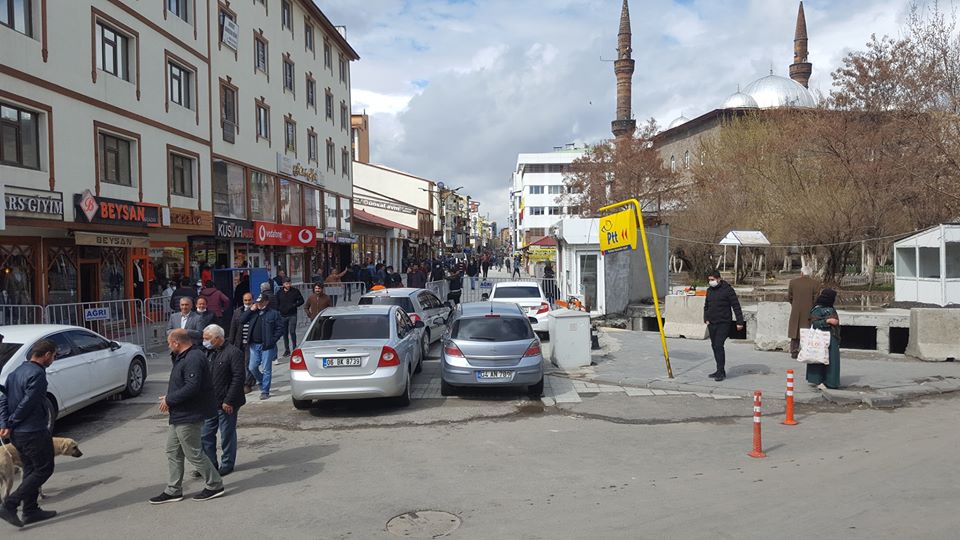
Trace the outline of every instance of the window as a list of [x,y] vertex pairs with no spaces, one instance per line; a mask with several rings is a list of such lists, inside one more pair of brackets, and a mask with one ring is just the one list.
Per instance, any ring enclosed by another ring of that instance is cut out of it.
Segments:
[[188,7],[188,0],[167,0],[167,11],[183,20],[184,21],[189,22]]
[[552,207],[548,207],[548,215],[561,215],[563,214],[562,209],[563,211],[563,207],[550,206]]
[[529,208],[530,212],[530,215],[544,215],[544,207],[531,207]]
[[512,286],[496,287],[491,294],[491,298],[506,299],[540,298],[541,296],[540,288],[537,286],[524,286]]
[[[236,35],[236,15],[223,9],[220,9],[218,18],[219,42],[226,44],[231,48],[236,49],[235,43],[238,39]],[[229,36],[227,40],[224,39],[224,30],[226,21],[229,21],[233,32],[228,31]]]
[[11,28],[19,32],[32,37],[32,4],[31,0],[0,0],[0,24]]
[[325,110],[326,118],[332,122],[334,120],[333,111],[333,95],[327,90],[325,94]]
[[297,225],[302,224],[301,207],[301,189],[300,184],[286,179],[281,179],[280,184],[280,222],[284,224]]
[[100,181],[125,186],[132,186],[131,161],[131,142],[107,133],[100,133],[99,137],[100,167]]
[[684,154],[684,168],[689,169],[690,169],[691,165],[691,162],[690,153],[687,149]]
[[348,149],[344,147],[341,153],[341,166],[342,176],[349,176],[350,166],[351,168],[351,162],[350,153]]
[[68,331],[64,333],[73,344],[77,354],[89,353],[109,349],[111,345],[109,341],[101,337],[85,331],[76,330],[74,331]]
[[285,120],[285,150],[296,153],[296,123],[290,120]]
[[345,58],[343,54],[339,54],[339,78],[340,82],[345,83],[347,79],[347,63]]
[[548,186],[548,193],[553,195],[562,194],[564,193],[564,187],[561,185],[552,185]]
[[269,108],[261,104],[257,104],[256,108],[257,126],[257,139],[263,139],[270,140],[270,125]]
[[676,160],[675,156],[671,156],[670,161],[670,166],[671,172],[676,172]]
[[544,186],[540,185],[532,185],[530,186],[529,187],[529,192],[531,195],[536,194],[543,194],[544,192]]
[[169,78],[169,100],[186,108],[191,108],[191,82],[192,72],[184,68],[173,62],[168,62]]
[[259,37],[255,37],[254,44],[255,42],[255,69],[264,73],[269,74],[268,65],[268,45],[266,41]]
[[335,157],[335,146],[332,140],[328,139],[326,143],[326,165],[327,169],[335,171],[336,170]]
[[308,161],[318,162],[318,138],[316,133],[312,132],[308,132]]
[[223,140],[230,143],[235,142],[235,136],[238,130],[238,122],[237,99],[236,89],[221,83],[221,117]]
[[292,9],[289,0],[282,0],[281,5],[281,21],[283,29],[293,29],[292,16]]
[[314,30],[312,25],[306,22],[304,24],[304,31],[305,49],[313,52],[315,48],[314,43]]
[[[534,337],[529,323],[522,317],[498,317],[461,318],[455,323],[451,333],[452,337],[459,340],[472,341],[494,342],[527,341]],[[537,295],[529,298],[539,298],[539,291]]]
[[581,214],[581,207],[579,206],[569,206],[567,209],[567,214],[577,216]]
[[406,312],[411,313],[417,312],[408,296],[364,296],[359,299],[358,305],[394,305],[399,307]]
[[283,62],[283,85],[284,91],[290,90],[291,93],[295,93],[294,70],[295,66],[293,62],[285,59]]
[[306,81],[306,96],[307,106],[316,109],[316,81],[314,80],[308,75]]
[[246,219],[247,215],[246,206],[246,182],[244,168],[221,160],[214,160],[212,170],[213,207],[215,215],[225,217],[237,219]]
[[582,186],[574,184],[569,184],[566,186],[568,194],[579,194],[583,193],[583,189]]
[[129,81],[128,38],[105,24],[98,21],[96,25],[96,41],[98,49],[96,61],[98,69],[111,74],[125,81]]
[[37,113],[4,103],[0,103],[0,163],[21,167],[36,169],[40,169],[39,130],[39,117]]
[[564,165],[562,164],[551,164],[547,165],[547,172],[554,173],[562,173],[564,170]]
[[524,168],[526,173],[541,173],[545,172],[546,168],[545,164],[527,164]]
[[306,186],[302,186],[303,196],[303,205],[304,225],[315,227],[321,227],[318,205],[318,190]]
[[194,197],[193,178],[194,160],[188,157],[173,153],[169,153],[169,163],[171,178],[171,194],[190,198]]
[[274,177],[258,172],[252,172],[250,182],[250,192],[251,218],[255,220],[275,222],[277,218],[276,195],[277,197],[276,185],[276,181]]
[[349,126],[349,111],[345,101],[341,101],[340,108],[341,130],[346,131]]
[[332,51],[330,43],[327,39],[324,39],[324,67],[332,70]]
[[305,341],[317,341],[361,339],[385,339],[390,337],[390,319],[385,315],[349,315],[321,316],[312,327],[309,337],[304,338]]

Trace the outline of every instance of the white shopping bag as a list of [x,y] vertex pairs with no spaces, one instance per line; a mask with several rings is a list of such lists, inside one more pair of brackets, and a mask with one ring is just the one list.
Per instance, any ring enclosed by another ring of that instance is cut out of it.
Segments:
[[829,364],[829,350],[831,338],[830,332],[811,328],[800,330],[800,350],[797,360],[802,363],[810,363]]

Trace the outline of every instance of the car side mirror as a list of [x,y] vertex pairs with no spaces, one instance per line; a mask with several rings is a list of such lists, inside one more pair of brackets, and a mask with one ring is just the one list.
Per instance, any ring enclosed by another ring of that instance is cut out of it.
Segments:
[[114,341],[110,341],[110,349],[111,351],[115,351],[121,348],[121,346],[118,342]]
[[536,318],[532,317],[528,317],[528,321],[532,324],[530,325],[538,324],[539,322]]
[[425,326],[424,322],[421,320],[417,320],[414,324],[414,328],[424,328]]
[[488,293],[484,293],[481,295],[481,299],[484,301],[486,301],[489,299],[489,295]]

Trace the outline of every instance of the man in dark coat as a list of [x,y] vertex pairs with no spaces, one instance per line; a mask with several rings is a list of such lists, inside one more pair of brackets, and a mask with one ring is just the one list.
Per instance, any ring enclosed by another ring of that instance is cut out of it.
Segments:
[[735,317],[737,330],[743,330],[745,324],[739,300],[733,287],[721,278],[720,273],[715,271],[708,276],[710,287],[707,292],[704,305],[704,322],[708,325],[708,329],[717,369],[709,376],[719,382],[725,379],[725,356],[724,343],[729,336],[732,322],[731,311]]
[[169,424],[166,448],[169,477],[166,489],[159,495],[150,499],[150,504],[160,504],[182,500],[182,485],[185,458],[200,473],[205,486],[202,492],[192,498],[198,502],[222,496],[224,491],[221,475],[203,452],[201,442],[201,427],[205,419],[216,416],[216,401],[205,355],[193,342],[185,329],[175,329],[168,334],[167,339],[173,364],[169,379],[167,394],[160,397],[160,413],[169,413]]
[[217,432],[220,433],[222,455],[218,471],[222,477],[232,473],[236,462],[237,444],[236,428],[239,409],[246,402],[243,390],[246,368],[243,351],[227,341],[222,326],[210,325],[204,329],[203,335],[214,394],[217,401],[217,415],[209,418],[204,422],[201,432],[203,450],[213,465],[217,468],[217,454],[216,450]]
[[427,276],[420,266],[421,265],[413,264],[410,268],[407,274],[408,287],[417,288],[425,288]]
[[276,310],[270,307],[271,297],[270,293],[261,293],[256,302],[250,309],[241,316],[240,325],[249,325],[249,358],[248,369],[253,375],[261,389],[260,400],[269,399],[269,394],[272,377],[272,364],[277,356],[277,343],[286,331],[285,321]]
[[301,292],[297,289],[292,287],[291,278],[284,278],[282,286],[276,293],[277,308],[284,320],[286,325],[286,331],[283,336],[284,346],[284,357],[290,356],[292,349],[296,349],[297,345],[297,339],[296,332],[298,313],[299,308],[304,304],[304,299]]
[[[236,347],[242,351],[244,355],[244,366],[249,366],[249,324],[241,324],[241,319],[242,315],[251,310],[253,303],[253,297],[251,293],[247,292],[241,297],[241,303],[234,312],[231,320],[227,339]],[[256,382],[252,373],[247,369],[244,387],[244,394],[249,393]]]
[[788,287],[788,300],[791,305],[791,310],[788,329],[788,335],[791,341],[790,346],[790,354],[795,360],[798,356],[800,343],[799,336],[800,329],[810,327],[810,312],[814,307],[816,298],[821,285],[811,277],[812,269],[804,266],[801,270],[801,276],[790,281]]
[[179,299],[185,296],[191,298],[191,305],[193,305],[198,297],[197,289],[192,285],[189,279],[183,278],[180,282],[179,288],[175,289],[172,294],[170,300],[170,307],[171,311],[178,311],[180,304]]

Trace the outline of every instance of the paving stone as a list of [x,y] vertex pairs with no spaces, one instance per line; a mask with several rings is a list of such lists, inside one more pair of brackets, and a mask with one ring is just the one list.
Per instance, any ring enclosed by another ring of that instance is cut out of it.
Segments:
[[838,404],[851,404],[863,402],[864,393],[854,391],[842,390],[824,389],[822,392],[823,397],[830,402]]
[[627,396],[634,397],[640,397],[653,396],[654,394],[652,390],[644,388],[628,387],[624,387],[624,390]]
[[874,395],[865,395],[863,401],[871,407],[876,408],[894,408],[903,405],[903,398],[900,396],[885,394],[878,394]]

